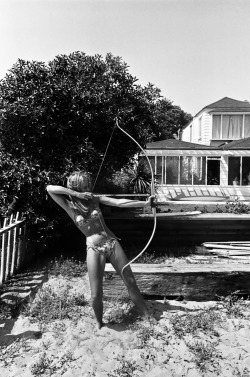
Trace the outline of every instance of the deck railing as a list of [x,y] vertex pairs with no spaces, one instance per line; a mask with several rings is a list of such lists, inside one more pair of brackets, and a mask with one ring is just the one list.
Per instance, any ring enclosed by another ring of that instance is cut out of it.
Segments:
[[11,215],[9,218],[5,217],[3,223],[0,229],[0,286],[7,280],[16,272],[18,271],[23,264],[25,260],[25,255],[27,243],[26,230],[26,220],[22,220],[20,213],[16,213],[15,215]]

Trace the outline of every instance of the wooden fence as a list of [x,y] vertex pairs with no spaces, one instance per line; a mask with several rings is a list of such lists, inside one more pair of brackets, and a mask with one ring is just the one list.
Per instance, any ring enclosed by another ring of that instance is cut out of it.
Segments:
[[0,286],[7,280],[16,272],[18,271],[23,264],[25,260],[25,254],[27,246],[26,220],[20,220],[21,216],[18,212],[16,215],[12,215],[8,218],[5,218],[2,225],[0,229]]

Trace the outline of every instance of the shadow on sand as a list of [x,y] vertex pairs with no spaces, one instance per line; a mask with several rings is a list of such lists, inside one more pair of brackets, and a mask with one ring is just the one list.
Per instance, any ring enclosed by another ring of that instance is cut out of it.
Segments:
[[[48,272],[46,268],[18,274],[9,280],[1,287],[0,294],[0,346],[9,346],[18,339],[25,339],[29,338],[37,339],[41,337],[41,332],[29,330],[17,334],[13,334],[13,329],[14,327],[23,304],[34,298],[37,291],[48,279]],[[5,310],[8,306],[8,311],[5,315]]]

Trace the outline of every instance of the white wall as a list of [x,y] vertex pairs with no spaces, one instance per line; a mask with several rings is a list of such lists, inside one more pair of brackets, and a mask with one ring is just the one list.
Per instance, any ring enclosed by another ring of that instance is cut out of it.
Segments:
[[[182,140],[188,142],[198,143],[199,144],[210,145],[210,141],[212,137],[212,115],[211,115],[207,112],[203,112],[198,116],[193,118],[193,120],[183,131],[182,136]],[[192,138],[190,138],[190,130],[192,127]],[[200,122],[201,124],[201,131],[200,128]]]

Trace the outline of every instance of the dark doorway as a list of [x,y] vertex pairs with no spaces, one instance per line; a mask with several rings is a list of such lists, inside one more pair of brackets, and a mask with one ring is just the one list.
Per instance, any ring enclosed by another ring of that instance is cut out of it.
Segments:
[[210,159],[208,160],[207,161],[207,185],[219,185],[220,183],[220,160],[218,159]]

